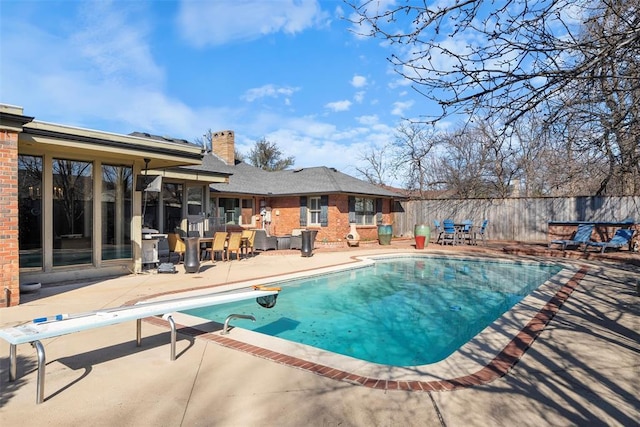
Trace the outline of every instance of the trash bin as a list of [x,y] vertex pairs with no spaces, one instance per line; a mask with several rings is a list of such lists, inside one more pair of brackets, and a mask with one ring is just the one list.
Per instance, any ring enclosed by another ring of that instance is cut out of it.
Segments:
[[317,234],[317,230],[302,230],[301,234],[302,238],[301,237],[302,242],[301,249],[301,256],[308,257],[312,256],[313,248],[314,248],[315,238]]
[[195,273],[199,271],[200,265],[200,246],[198,237],[188,237],[184,238],[185,242],[184,266],[186,273]]

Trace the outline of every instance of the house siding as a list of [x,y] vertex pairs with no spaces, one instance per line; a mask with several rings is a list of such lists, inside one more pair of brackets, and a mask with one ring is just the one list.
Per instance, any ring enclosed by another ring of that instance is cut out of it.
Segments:
[[2,286],[0,297],[0,306],[14,306],[19,304],[19,256],[18,233],[18,175],[17,171],[18,141],[18,132],[4,130],[0,135],[0,240],[2,244],[0,248],[0,282]]
[[[345,240],[345,236],[349,233],[349,218],[348,195],[328,195],[328,225],[325,227],[317,225],[305,226],[300,225],[300,196],[290,197],[272,198],[267,200],[267,206],[271,207],[272,213],[272,220],[269,230],[270,234],[278,236],[291,234],[293,229],[304,228],[318,231],[316,241],[338,242]],[[377,240],[377,224],[369,226],[358,226],[357,230],[362,240]],[[391,223],[391,199],[383,199],[382,206],[382,223]]]

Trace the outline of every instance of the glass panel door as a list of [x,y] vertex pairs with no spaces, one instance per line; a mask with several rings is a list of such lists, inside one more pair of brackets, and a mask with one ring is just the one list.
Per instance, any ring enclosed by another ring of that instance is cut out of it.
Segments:
[[103,165],[102,170],[102,256],[102,260],[119,259],[132,259],[131,233],[132,211],[132,196],[133,180],[132,167]]
[[53,265],[58,266],[80,264],[88,264],[92,262],[93,214],[93,188],[92,163],[60,159],[53,159],[53,231],[54,235],[53,254]]

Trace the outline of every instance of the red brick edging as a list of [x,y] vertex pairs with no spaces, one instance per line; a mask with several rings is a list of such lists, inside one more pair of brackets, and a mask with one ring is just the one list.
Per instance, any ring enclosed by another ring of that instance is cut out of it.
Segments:
[[[509,342],[501,352],[483,368],[473,374],[446,380],[422,381],[409,381],[389,380],[365,377],[287,355],[212,333],[208,333],[192,327],[181,326],[178,332],[194,337],[200,337],[217,343],[225,347],[235,349],[249,354],[336,380],[345,381],[374,389],[416,391],[450,391],[489,383],[500,377],[504,376],[520,359],[531,345],[557,313],[562,305],[571,295],[588,271],[588,267],[582,267],[545,305],[513,339]],[[166,326],[167,322],[157,317],[144,319],[159,326]]]

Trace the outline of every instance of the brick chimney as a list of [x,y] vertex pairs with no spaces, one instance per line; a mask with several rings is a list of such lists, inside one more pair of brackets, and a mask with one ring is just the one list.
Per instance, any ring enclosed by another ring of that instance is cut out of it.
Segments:
[[211,142],[212,152],[224,161],[228,165],[235,165],[235,144],[233,131],[228,130],[226,131],[221,131],[213,133]]

